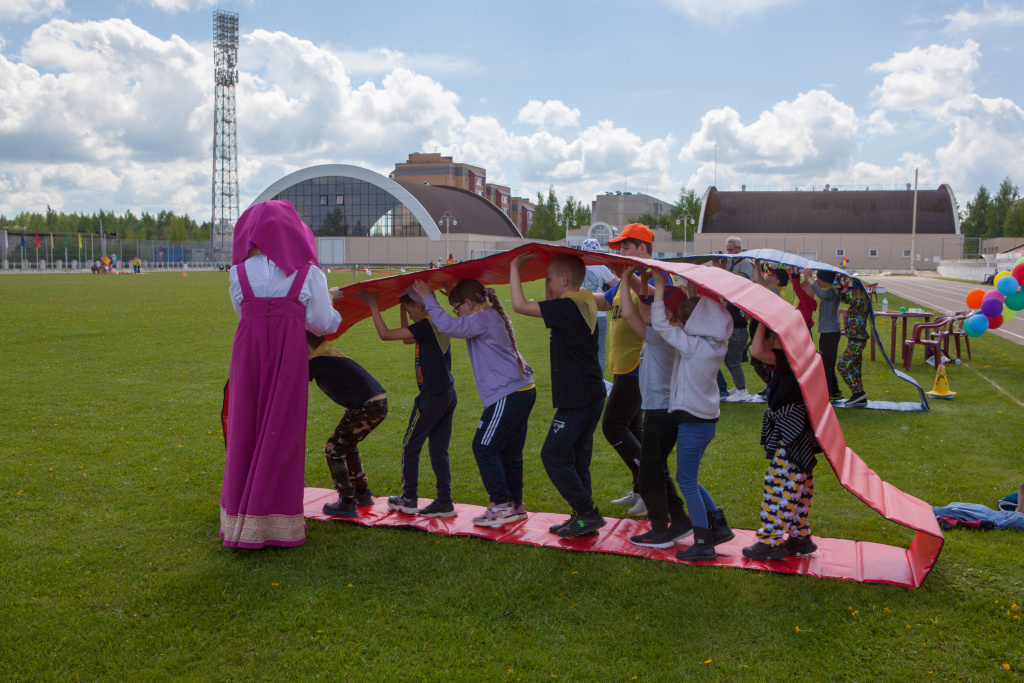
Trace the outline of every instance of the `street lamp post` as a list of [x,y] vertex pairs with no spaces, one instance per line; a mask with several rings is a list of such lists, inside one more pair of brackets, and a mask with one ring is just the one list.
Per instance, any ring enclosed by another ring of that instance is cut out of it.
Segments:
[[450,226],[457,226],[457,221],[450,211],[446,211],[441,217],[438,222],[439,227],[445,227],[446,233],[446,249],[445,260],[447,263],[448,255],[451,254],[449,244]]
[[565,229],[565,245],[568,246],[568,229],[571,224],[574,228],[577,224],[577,221],[573,220],[568,214],[563,214],[563,218],[559,220],[559,225],[564,223]]
[[695,220],[688,213],[683,211],[679,219],[676,220],[676,225],[680,225],[684,226],[684,258],[686,255],[686,244],[687,240],[688,226],[691,226],[695,224]]

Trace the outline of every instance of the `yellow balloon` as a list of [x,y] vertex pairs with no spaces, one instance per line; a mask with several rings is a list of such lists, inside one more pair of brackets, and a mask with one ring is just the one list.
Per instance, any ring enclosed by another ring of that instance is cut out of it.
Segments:
[[1014,319],[1016,315],[1016,311],[1004,305],[1002,315],[1004,323],[1008,322]]
[[999,280],[1004,277],[1011,275],[1011,271],[1004,271],[999,273],[994,277],[993,284],[994,285],[998,284]]

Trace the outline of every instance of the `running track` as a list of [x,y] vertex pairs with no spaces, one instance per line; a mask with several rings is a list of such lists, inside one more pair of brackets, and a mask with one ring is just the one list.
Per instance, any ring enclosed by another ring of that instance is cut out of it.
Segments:
[[[931,277],[892,277],[866,276],[864,281],[877,283],[885,287],[886,291],[919,304],[924,308],[943,314],[966,309],[966,295],[971,289],[980,288],[986,291],[993,289],[990,285],[952,281]],[[1024,346],[1024,310],[1011,321],[1005,323],[997,330],[990,332]],[[877,301],[872,303],[876,310],[881,310],[881,299],[885,296],[880,294]]]

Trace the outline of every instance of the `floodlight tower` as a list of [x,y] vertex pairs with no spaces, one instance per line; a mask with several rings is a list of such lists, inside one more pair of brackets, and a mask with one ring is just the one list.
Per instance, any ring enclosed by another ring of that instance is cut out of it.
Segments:
[[211,244],[215,256],[231,248],[234,226],[239,214],[235,92],[235,86],[238,81],[237,63],[238,47],[238,14],[217,10],[214,15],[215,101],[213,147]]

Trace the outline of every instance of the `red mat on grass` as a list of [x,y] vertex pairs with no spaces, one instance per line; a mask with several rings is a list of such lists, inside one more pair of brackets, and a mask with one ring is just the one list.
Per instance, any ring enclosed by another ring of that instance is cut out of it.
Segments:
[[[435,288],[462,278],[475,278],[489,284],[507,284],[510,263],[518,254],[533,250],[541,255],[525,265],[521,272],[523,282],[544,278],[547,258],[561,252],[581,257],[587,265],[629,264],[637,262],[680,276],[729,301],[777,333],[799,381],[815,433],[829,463],[843,487],[883,517],[917,532],[908,548],[836,539],[821,539],[816,557],[768,563],[749,563],[740,556],[740,548],[753,542],[753,532],[737,532],[737,539],[723,547],[717,564],[764,569],[919,587],[936,562],[945,540],[929,504],[883,481],[845,442],[845,438],[828,397],[823,365],[801,315],[787,302],[764,288],[721,269],[689,264],[623,257],[613,253],[586,252],[548,245],[528,244],[505,253],[441,268],[360,282],[344,287],[347,296],[335,306],[344,317],[339,333],[370,314],[366,305],[350,293],[361,289],[378,290],[381,309],[396,305],[398,298],[415,279],[428,279]],[[545,528],[560,516],[540,513],[523,523],[528,529],[514,541],[609,552],[625,552],[652,557],[671,554],[664,551],[629,548],[628,537],[641,523],[626,519],[607,526],[597,538],[569,541],[552,538]],[[451,533],[470,533],[472,515],[461,514],[455,532],[444,522],[411,518],[380,524],[412,526]],[[471,535],[501,538],[506,532],[477,529]],[[393,519],[381,512],[372,514],[380,520]],[[760,430],[760,423],[750,425],[752,430]]]
[[[322,505],[338,500],[334,489],[305,488],[304,513],[306,518],[327,521],[331,520],[375,527],[406,527],[439,534],[473,536],[505,543],[515,543],[568,550],[612,553],[687,564],[676,559],[675,551],[692,544],[692,536],[673,548],[660,549],[637,546],[628,541],[631,536],[643,533],[650,528],[649,521],[606,518],[608,523],[597,536],[575,539],[565,539],[549,532],[549,526],[566,520],[567,514],[529,513],[528,519],[499,527],[474,526],[471,519],[482,514],[485,508],[473,505],[456,504],[459,515],[446,519],[421,517],[391,510],[387,506],[385,498],[376,498],[373,508],[360,508],[360,517],[345,519],[322,514]],[[734,528],[736,539],[716,547],[717,561],[691,564],[725,566],[869,582],[879,582],[907,586],[912,585],[913,577],[908,570],[904,549],[890,546],[842,539],[814,537],[819,549],[813,555],[768,562],[746,560],[741,554],[742,548],[756,542],[755,531]],[[428,504],[430,500],[420,500],[421,506]]]

